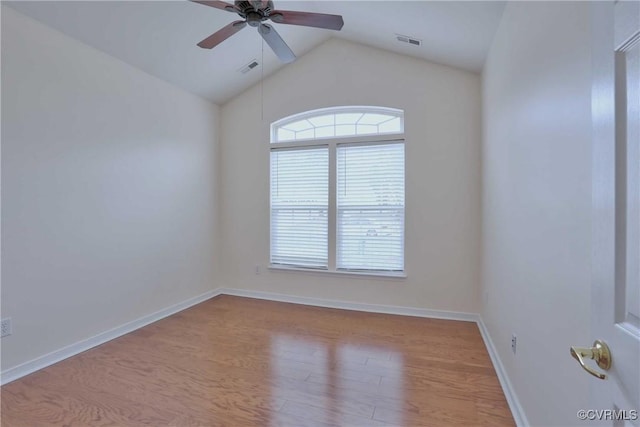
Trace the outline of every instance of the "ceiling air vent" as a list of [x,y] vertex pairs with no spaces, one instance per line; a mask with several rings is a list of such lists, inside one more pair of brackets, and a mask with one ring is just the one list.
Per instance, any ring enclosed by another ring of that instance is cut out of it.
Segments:
[[400,42],[407,43],[412,45],[419,46],[422,44],[422,40],[418,39],[404,35],[396,34],[396,39]]
[[251,61],[251,62],[244,66],[239,70],[242,74],[246,74],[247,73],[251,70],[259,65],[257,61],[255,59]]

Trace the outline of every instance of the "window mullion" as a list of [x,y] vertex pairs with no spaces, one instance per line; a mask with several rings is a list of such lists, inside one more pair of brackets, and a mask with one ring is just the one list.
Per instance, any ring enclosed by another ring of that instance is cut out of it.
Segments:
[[329,202],[328,203],[328,269],[335,272],[336,268],[337,232],[337,200],[336,202],[337,194],[337,144],[334,142],[329,142],[329,175],[328,180],[329,184],[328,195]]

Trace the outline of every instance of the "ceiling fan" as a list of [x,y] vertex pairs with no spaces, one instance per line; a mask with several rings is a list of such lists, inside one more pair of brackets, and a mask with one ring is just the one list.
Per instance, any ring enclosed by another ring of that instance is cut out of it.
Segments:
[[340,31],[344,24],[342,16],[326,14],[280,10],[274,10],[273,0],[235,0],[233,4],[216,0],[192,0],[190,1],[230,12],[237,13],[243,20],[234,21],[197,44],[202,48],[211,49],[244,28],[247,24],[252,27],[256,27],[259,33],[282,62],[287,63],[294,61],[296,57],[289,47],[272,26],[262,22],[270,20],[276,23],[313,27]]

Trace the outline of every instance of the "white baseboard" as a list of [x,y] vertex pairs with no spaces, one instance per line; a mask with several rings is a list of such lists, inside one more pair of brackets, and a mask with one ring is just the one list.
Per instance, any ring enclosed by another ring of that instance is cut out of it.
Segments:
[[491,359],[498,378],[511,411],[517,426],[520,427],[527,427],[530,425],[513,387],[511,383],[488,331],[481,317],[479,315],[477,323],[486,347]]
[[6,384],[19,378],[56,363],[70,357],[143,327],[149,324],[169,316],[220,294],[220,290],[216,289],[186,300],[127,323],[112,329],[62,348],[1,372],[0,373],[0,385]]
[[220,294],[282,302],[314,306],[367,312],[400,315],[462,321],[477,322],[479,318],[477,314],[470,313],[436,310],[400,306],[382,305],[341,301],[307,297],[293,296],[289,295],[249,290],[226,288],[219,288]]

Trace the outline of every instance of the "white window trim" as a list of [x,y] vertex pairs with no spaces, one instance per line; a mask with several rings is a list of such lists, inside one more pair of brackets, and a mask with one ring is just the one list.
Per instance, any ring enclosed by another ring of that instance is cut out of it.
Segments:
[[356,277],[361,277],[365,278],[370,277],[386,278],[391,279],[407,279],[406,267],[404,272],[382,271],[366,271],[344,270],[334,270],[315,268],[307,268],[283,265],[279,264],[271,264],[267,267],[270,271],[279,272],[299,272],[323,275],[338,275]]
[[405,141],[405,136],[401,133],[394,134],[385,134],[364,136],[344,137],[320,138],[313,140],[296,141],[276,143],[272,144],[269,151],[276,151],[280,149],[291,149],[307,147],[317,147],[328,146],[330,149],[333,144],[334,148],[338,145],[372,145],[397,142],[401,143]]
[[[405,250],[404,271],[366,270],[351,270],[337,269],[337,170],[337,146],[380,145],[394,143],[406,144],[405,133],[363,135],[340,137],[331,137],[271,143],[274,139],[274,134],[279,126],[286,123],[316,116],[324,113],[337,112],[375,112],[388,113],[395,110],[399,113],[398,115],[403,121],[403,111],[389,108],[379,107],[336,107],[310,111],[285,118],[271,124],[270,152],[283,150],[287,151],[312,147],[327,147],[329,156],[328,197],[328,234],[327,238],[328,248],[328,268],[309,268],[269,263],[269,270],[275,272],[300,272],[324,275],[338,275],[354,277],[372,277],[394,279],[407,279],[406,252],[406,240],[402,243]],[[406,201],[405,204],[405,218],[404,222],[406,228]],[[406,239],[406,229],[405,227],[404,239]],[[268,213],[271,216],[271,208]],[[271,224],[271,217],[268,222]]]

